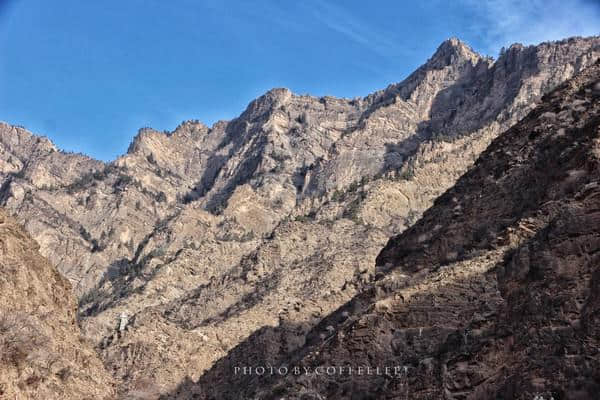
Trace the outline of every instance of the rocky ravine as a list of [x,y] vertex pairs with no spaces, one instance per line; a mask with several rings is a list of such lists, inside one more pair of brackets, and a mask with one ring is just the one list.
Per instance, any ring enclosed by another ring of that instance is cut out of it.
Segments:
[[[142,129],[124,156],[109,164],[57,150],[47,139],[39,138],[18,127],[0,124],[0,203],[19,219],[40,245],[40,250],[71,282],[80,301],[79,314],[82,330],[97,345],[110,371],[121,383],[121,394],[141,397],[138,388],[154,384],[144,396],[171,390],[187,377],[195,381],[218,360],[249,336],[275,333],[289,351],[304,344],[306,332],[374,279],[375,258],[389,237],[404,230],[468,168],[494,137],[527,114],[543,94],[598,59],[600,38],[574,39],[528,47],[513,45],[495,61],[481,56],[454,38],[443,43],[429,61],[400,83],[366,97],[352,100],[294,95],[285,89],[276,89],[253,101],[239,118],[207,127],[195,121],[185,122],[170,134]],[[116,328],[122,314],[126,322],[122,331]]]
[[[273,365],[306,368],[314,373],[282,376],[232,374],[235,366],[268,365],[273,359],[247,351],[263,343],[254,335],[218,363],[197,382],[188,381],[171,394],[172,398],[355,399],[595,399],[600,389],[600,257],[600,61],[544,98],[542,104],[520,122],[491,143],[474,165],[451,189],[444,193],[416,224],[390,241],[377,258],[378,279],[320,323],[309,335],[306,345],[293,352],[280,349]],[[316,366],[354,366],[354,374],[338,373],[315,375]],[[367,375],[365,366],[398,366],[398,374]],[[357,366],[365,368],[359,376]]]
[[69,282],[56,271],[38,252],[38,245],[19,225],[0,208],[0,399],[28,399],[115,399],[115,382],[105,369],[92,344],[83,338],[76,322],[76,303]]

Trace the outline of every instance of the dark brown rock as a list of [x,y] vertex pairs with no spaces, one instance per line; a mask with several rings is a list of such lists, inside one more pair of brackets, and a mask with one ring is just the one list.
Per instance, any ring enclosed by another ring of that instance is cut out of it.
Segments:
[[[380,376],[306,375],[278,377],[251,376],[239,381],[223,373],[225,367],[244,362],[244,354],[234,351],[197,382],[183,383],[174,398],[221,398],[302,399],[306,398],[447,399],[595,399],[600,388],[599,284],[600,208],[600,103],[592,90],[600,79],[600,61],[543,98],[543,103],[492,143],[468,172],[426,212],[418,223],[390,241],[377,259],[382,278],[325,319],[309,335],[305,346],[276,358],[277,363],[312,368],[319,366],[400,366],[402,373],[391,377]],[[334,332],[326,337],[316,335],[350,309],[354,322],[337,324]],[[240,349],[253,343],[251,337]]]

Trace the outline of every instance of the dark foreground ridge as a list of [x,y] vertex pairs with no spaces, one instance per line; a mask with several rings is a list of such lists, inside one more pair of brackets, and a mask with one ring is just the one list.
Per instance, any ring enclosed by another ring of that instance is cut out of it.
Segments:
[[[559,163],[585,143],[579,139],[592,97],[586,93],[567,110],[546,115],[540,133],[520,132],[492,156],[488,155],[468,174],[450,194],[441,197],[418,225],[391,242],[375,263],[388,240],[407,230],[469,169],[493,140],[531,112],[546,94],[600,58],[600,37],[566,39],[532,46],[512,45],[495,60],[480,55],[455,38],[443,42],[429,60],[402,81],[363,98],[349,99],[297,95],[286,89],[273,89],[249,104],[240,117],[208,127],[197,121],[185,121],[171,133],[142,128],[126,153],[110,164],[58,150],[49,140],[0,122],[0,207],[17,220],[39,245],[39,251],[69,283],[77,302],[77,324],[117,384],[117,396],[128,399],[154,399],[189,382],[217,399],[272,386],[252,384],[253,377],[231,380],[232,367],[246,363],[278,365],[293,356],[300,362],[322,341],[333,342],[338,334],[352,336],[341,326],[352,325],[374,357],[393,343],[412,394],[421,383],[435,393],[448,389],[456,398],[481,386],[478,375],[465,381],[454,377],[454,368],[470,371],[471,366],[435,358],[441,342],[467,326],[474,312],[489,322],[507,303],[494,273],[483,274],[504,256],[507,244],[529,231],[538,233],[537,216],[528,216],[549,198],[547,186],[568,178],[576,192],[582,172]],[[398,307],[402,297],[406,301],[404,314],[388,318],[406,319],[408,330],[396,329],[391,322],[376,331],[377,310]],[[311,391],[343,397],[348,383],[334,380],[329,389],[304,378]],[[559,125],[565,130],[554,139],[567,147],[561,148],[547,138],[550,156],[538,142]],[[377,393],[379,381],[362,384],[356,379],[356,393]],[[416,372],[420,362],[434,368],[430,379]],[[426,352],[417,346],[419,338],[432,345]],[[471,345],[478,328],[474,327],[464,340]],[[308,392],[291,382],[291,393]],[[338,356],[353,359],[344,352],[342,343]],[[522,178],[512,174],[525,169]],[[493,379],[482,369],[487,382]]]
[[44,258],[38,252],[39,246],[4,210],[0,209],[0,399],[89,399],[112,400],[116,394],[114,381],[103,365],[93,347],[83,338],[75,320],[76,304],[69,282]]
[[[298,350],[269,359],[257,351],[273,344],[264,337],[277,338],[277,327],[262,335],[252,335],[196,382],[186,381],[167,398],[234,399],[246,398],[279,399],[595,399],[600,391],[600,152],[600,61],[544,97],[542,103],[520,122],[497,138],[456,185],[442,195],[415,225],[391,240],[377,258],[379,280],[323,320],[310,334],[306,345]],[[269,365],[299,367],[313,371],[320,366],[353,366],[355,374],[307,374],[279,376],[234,373],[235,367]],[[400,373],[393,376],[357,374],[356,367],[399,366]]]

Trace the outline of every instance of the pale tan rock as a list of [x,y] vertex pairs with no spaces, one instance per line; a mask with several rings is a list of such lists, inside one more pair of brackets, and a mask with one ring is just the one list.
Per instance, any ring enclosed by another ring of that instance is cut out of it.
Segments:
[[[592,63],[598,56],[598,37],[560,41],[528,47],[514,45],[496,61],[480,56],[456,39],[445,42],[429,61],[403,81],[366,97],[353,100],[297,95],[286,89],[274,89],[252,102],[238,118],[207,127],[196,121],[184,122],[172,132],[158,132],[148,128],[140,130],[126,154],[108,165],[81,155],[58,152],[49,141],[7,124],[0,124],[0,201],[40,244],[40,251],[70,280],[80,301],[79,312],[84,333],[100,348],[109,368],[122,383],[121,392],[138,391],[148,381],[156,383],[151,392],[167,392],[189,376],[195,379],[249,336],[271,338],[270,326],[278,330],[275,336],[290,349],[304,344],[306,333],[324,317],[374,281],[376,256],[389,237],[409,228],[440,194],[452,186],[496,136],[529,113],[543,94]],[[118,333],[119,315],[126,311],[130,317],[126,329]],[[571,107],[563,114],[565,125],[576,111]],[[452,210],[458,216],[465,210],[457,203]],[[454,251],[443,247],[442,252],[452,259]],[[425,245],[432,238],[424,232]]]
[[39,247],[17,223],[0,209],[0,397],[8,399],[113,399],[116,394],[114,381],[103,365],[91,343],[82,336],[76,321],[76,303],[69,282],[58,273],[38,252]]
[[[600,206],[599,175],[600,97],[590,90],[600,78],[600,60],[546,96],[544,101],[533,112],[493,141],[476,162],[412,227],[390,240],[377,258],[378,281],[328,316],[307,335],[307,343],[294,351],[280,350],[260,357],[243,353],[258,343],[256,336],[243,343],[197,381],[186,380],[169,398],[233,398],[294,399],[319,398],[437,399],[554,398],[594,399],[597,395],[600,365],[600,299],[599,292]],[[229,376],[223,373],[230,366],[248,362],[273,362],[311,368],[334,365],[398,366],[401,372],[388,379],[372,375],[343,376],[289,375],[283,377]],[[574,103],[586,109],[579,112],[580,127],[566,123],[546,127],[549,112],[558,115]],[[357,318],[352,323],[341,322],[350,309]],[[322,327],[334,326],[333,339],[322,333]],[[462,206],[460,214],[455,211],[457,204]],[[564,128],[565,135],[554,134]]]

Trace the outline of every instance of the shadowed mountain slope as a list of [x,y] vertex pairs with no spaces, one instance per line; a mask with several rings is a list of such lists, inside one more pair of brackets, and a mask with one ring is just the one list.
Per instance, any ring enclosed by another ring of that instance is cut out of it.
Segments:
[[[271,342],[259,342],[254,335],[218,363],[197,382],[185,381],[169,398],[354,399],[595,399],[600,388],[600,327],[598,294],[600,279],[600,61],[543,98],[542,103],[521,121],[492,142],[467,173],[430,208],[416,224],[390,241],[377,258],[378,279],[324,320],[308,334],[307,344],[294,351],[270,350]],[[270,365],[307,368],[314,373],[287,376],[233,374],[236,366]],[[397,367],[397,374],[357,374],[356,367]],[[355,373],[314,374],[318,366],[352,366]],[[258,357],[248,348],[264,349]]]
[[76,305],[69,282],[37,252],[39,247],[15,221],[0,209],[0,399],[113,399],[115,395],[115,383],[104,367],[92,345],[82,337],[76,322]]
[[[94,342],[125,394],[151,380],[159,393],[169,391],[188,376],[195,381],[220,358],[255,332],[278,328],[290,350],[304,344],[308,330],[374,280],[376,256],[389,238],[412,225],[440,194],[452,186],[496,136],[526,115],[544,94],[594,62],[600,53],[599,37],[571,39],[532,46],[513,45],[495,61],[479,55],[457,39],[446,40],[424,65],[403,81],[368,96],[351,100],[293,94],[288,89],[274,89],[252,102],[238,118],[207,127],[196,121],[184,122],[172,132],[158,132],[148,128],[140,130],[126,154],[107,165],[84,156],[58,151],[48,140],[7,124],[0,124],[0,203],[24,225],[40,246],[40,250],[72,284],[79,301],[79,317],[84,334]],[[123,315],[127,321],[122,331],[115,328]]]

